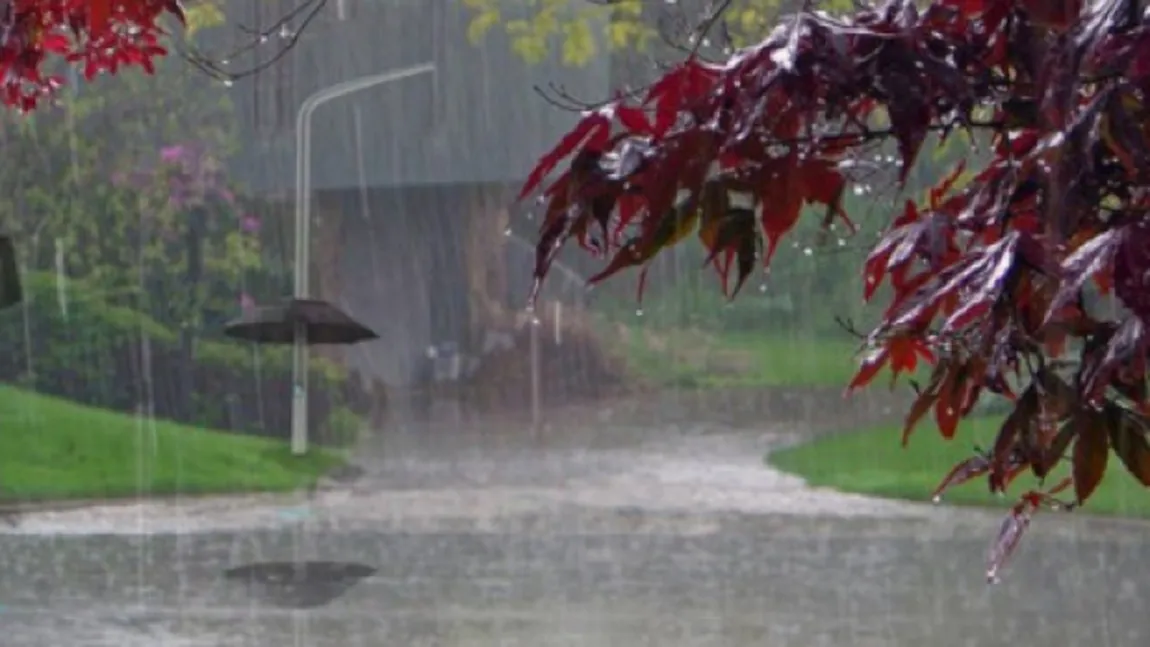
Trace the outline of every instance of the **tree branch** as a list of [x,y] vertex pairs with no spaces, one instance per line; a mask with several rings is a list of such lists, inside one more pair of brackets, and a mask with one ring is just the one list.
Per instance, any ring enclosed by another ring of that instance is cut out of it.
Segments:
[[[247,43],[219,57],[210,57],[195,47],[177,47],[176,50],[179,55],[201,71],[218,80],[230,82],[259,73],[280,61],[295,47],[301,36],[326,6],[329,0],[307,0],[282,16],[268,27],[261,29],[238,25],[237,29],[251,38]],[[229,60],[245,55],[270,42],[274,37],[286,42],[269,59],[241,71],[236,72],[225,69]],[[291,22],[302,16],[298,28],[290,29]]]

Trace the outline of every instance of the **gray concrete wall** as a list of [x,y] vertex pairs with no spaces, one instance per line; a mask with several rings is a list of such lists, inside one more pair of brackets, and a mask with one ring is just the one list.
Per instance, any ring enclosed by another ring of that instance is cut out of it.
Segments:
[[[531,66],[516,56],[500,25],[477,45],[465,35],[473,12],[456,0],[346,0],[355,12],[343,23],[333,18],[336,2],[329,2],[322,19],[312,23],[290,53],[263,73],[236,82],[231,93],[241,115],[243,144],[233,169],[255,193],[290,195],[294,180],[294,116],[304,99],[318,90],[351,79],[427,62],[436,63],[437,74],[398,82],[339,99],[315,111],[312,177],[316,190],[371,186],[399,186],[523,180],[533,163],[571,127],[579,115],[556,108],[537,95],[533,88],[557,82],[574,95],[597,101],[609,96],[609,58],[606,54],[579,70],[563,66],[556,56]],[[249,14],[247,24],[256,24],[255,3],[235,1],[237,15]],[[511,18],[525,10],[510,1],[504,18]],[[237,70],[256,61],[249,55],[231,62]],[[258,55],[269,56],[274,43]]]

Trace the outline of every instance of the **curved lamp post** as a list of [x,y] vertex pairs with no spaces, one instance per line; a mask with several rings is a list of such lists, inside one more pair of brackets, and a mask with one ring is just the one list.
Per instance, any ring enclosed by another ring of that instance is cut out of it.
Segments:
[[[310,150],[311,146],[311,119],[316,109],[330,101],[359,91],[424,74],[435,74],[435,64],[426,63],[378,74],[365,76],[318,90],[303,101],[297,114],[296,125],[296,170],[294,284],[293,296],[297,299],[307,299],[309,295],[311,215],[311,178]],[[309,361],[307,333],[303,325],[297,325],[293,345],[293,385],[291,427],[291,452],[300,455],[306,453],[308,440],[307,417],[307,402]]]

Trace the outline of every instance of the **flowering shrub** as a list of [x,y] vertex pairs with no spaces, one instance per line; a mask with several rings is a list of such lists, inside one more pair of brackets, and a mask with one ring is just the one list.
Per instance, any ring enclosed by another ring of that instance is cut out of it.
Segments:
[[[227,181],[222,163],[199,141],[164,146],[146,168],[113,178],[117,184],[134,190],[140,197],[142,239],[149,247],[148,290],[153,294],[186,295],[187,289],[179,289],[187,276],[187,262],[201,262],[204,284],[187,304],[191,309],[175,307],[186,299],[171,299],[154,305],[173,311],[160,320],[184,319],[175,310],[194,315],[205,309],[208,319],[221,319],[235,315],[236,307],[251,308],[255,300],[242,289],[243,277],[261,266],[260,218],[245,210]],[[226,305],[217,297],[228,292]],[[201,255],[199,261],[188,257],[192,252]]]

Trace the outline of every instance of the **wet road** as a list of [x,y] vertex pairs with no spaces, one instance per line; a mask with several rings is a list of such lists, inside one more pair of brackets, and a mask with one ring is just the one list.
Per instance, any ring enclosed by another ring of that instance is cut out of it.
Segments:
[[986,523],[974,523],[946,535],[943,522],[796,519],[716,519],[713,528],[682,522],[687,533],[555,530],[473,533],[412,533],[313,528],[302,555],[363,562],[380,570],[328,604],[302,612],[283,607],[292,596],[256,590],[222,577],[222,569],[240,562],[292,558],[296,537],[289,531],[162,536],[143,541],[126,537],[77,537],[55,541],[27,536],[5,538],[2,549],[5,645],[439,645],[952,645],[1147,644],[1150,630],[1143,606],[1150,592],[1141,533],[1112,530],[1092,541],[1078,533],[1035,533],[1004,584],[987,587],[978,568],[986,545]]
[[[999,517],[983,512],[884,502],[807,489],[798,481],[761,468],[760,449],[792,439],[784,429],[751,432],[697,427],[650,433],[625,429],[518,442],[496,432],[430,440],[420,435],[384,438],[364,480],[305,501],[291,497],[265,497],[107,508],[29,515],[16,528],[0,531],[0,624],[4,646],[199,646],[582,645],[744,645],[799,646],[1150,645],[1150,621],[1143,608],[1150,595],[1150,575],[1144,567],[1148,526],[1069,515],[1040,516],[1003,584],[987,587],[981,565]],[[223,577],[225,569],[256,561],[338,560],[374,566],[374,574],[355,582],[249,583]]]

